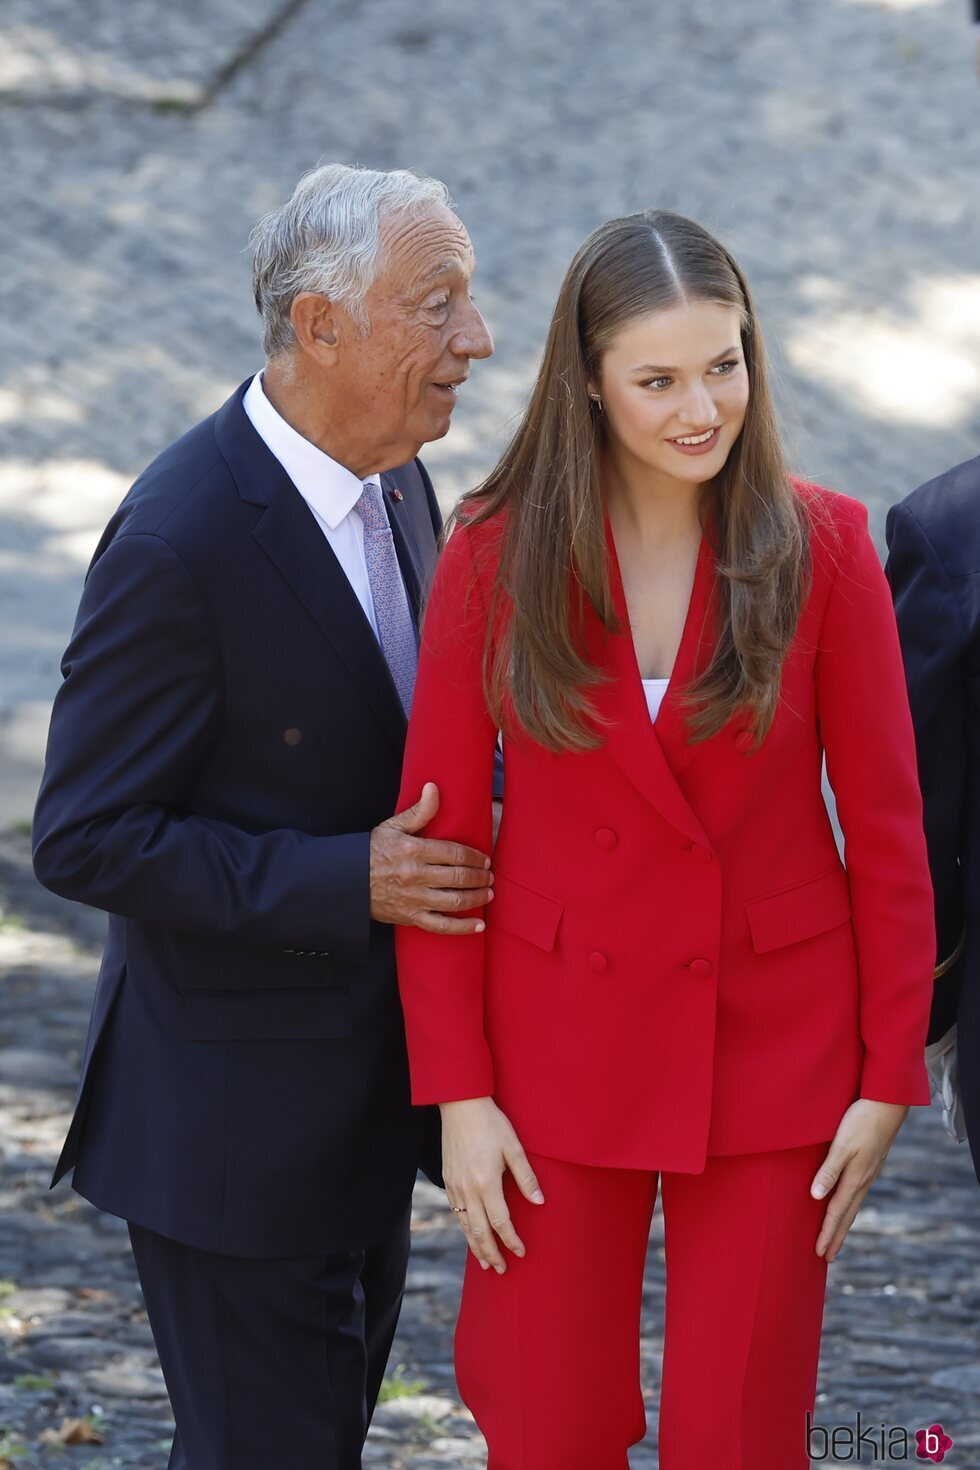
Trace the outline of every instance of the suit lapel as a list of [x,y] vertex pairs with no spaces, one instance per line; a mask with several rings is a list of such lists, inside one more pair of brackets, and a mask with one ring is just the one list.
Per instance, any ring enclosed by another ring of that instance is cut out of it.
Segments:
[[[242,403],[251,380],[245,381],[212,418],[215,439],[244,503],[265,508],[251,534],[272,561],[326,638],[385,733],[399,759],[403,754],[406,720],[386,662],[374,633],[346,576],[309,508],[281,465],[249,420]],[[413,569],[413,553],[406,537],[392,528],[399,560],[409,584],[410,602],[421,578]],[[397,471],[383,478],[397,488]]]
[[396,553],[417,628],[419,620],[423,578],[423,558],[412,527],[407,498],[399,500],[394,498],[394,492],[400,492],[395,475],[387,471],[381,475],[384,505],[391,526]]
[[678,775],[702,748],[702,743],[692,743],[688,737],[686,712],[682,700],[683,693],[707,667],[714,649],[717,636],[716,573],[716,557],[708,533],[704,533],[701,541],[688,613],[667,691],[656,721],[651,725],[651,731],[659,742],[673,772]]
[[381,725],[397,754],[401,756],[407,723],[393,681],[375,635],[344,572],[305,502],[284,473],[253,533],[255,539],[276,566],[319,627]]
[[656,724],[650,721],[636,659],[615,545],[608,522],[606,527],[611,590],[621,632],[608,633],[590,607],[585,613],[586,641],[589,656],[610,676],[593,694],[596,709],[604,723],[603,736],[609,754],[649,803],[691,841],[710,846],[702,827],[676,780],[674,761],[683,765],[690,757],[676,695],[692,678],[699,660],[704,655],[714,560],[706,538],[702,539],[688,613],[669,689]]

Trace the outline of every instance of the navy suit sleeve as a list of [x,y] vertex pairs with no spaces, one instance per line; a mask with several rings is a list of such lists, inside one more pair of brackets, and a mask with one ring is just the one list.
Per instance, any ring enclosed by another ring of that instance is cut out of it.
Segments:
[[[923,795],[925,832],[936,905],[939,962],[956,951],[964,920],[963,857],[963,817],[967,801],[966,783],[968,759],[966,682],[963,662],[967,639],[954,591],[937,550],[910,508],[904,504],[893,507],[887,516],[886,535],[889,552],[885,571],[892,589],[901,642],[916,741],[919,780]],[[944,1034],[955,1019],[961,964],[937,982],[930,1029],[930,1040]]]
[[356,962],[367,958],[370,930],[369,868],[370,833],[320,837],[286,829],[256,834],[188,810],[188,798],[222,719],[222,670],[217,644],[199,590],[175,550],[156,534],[119,535],[96,560],[88,576],[52,717],[44,775],[35,814],[34,859],[38,880],[55,892],[116,914],[202,935],[262,944],[330,950]]

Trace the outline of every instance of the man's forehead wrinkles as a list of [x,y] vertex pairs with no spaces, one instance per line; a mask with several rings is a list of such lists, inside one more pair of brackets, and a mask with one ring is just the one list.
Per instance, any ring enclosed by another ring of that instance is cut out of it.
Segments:
[[422,287],[441,276],[456,273],[462,274],[467,277],[471,274],[475,263],[472,256],[455,256],[440,259],[437,263],[430,267],[420,279],[418,283]]
[[410,263],[420,255],[437,260],[449,258],[469,258],[472,254],[472,246],[462,223],[453,217],[436,219],[427,218],[394,222],[387,234],[387,255],[393,265],[397,259]]

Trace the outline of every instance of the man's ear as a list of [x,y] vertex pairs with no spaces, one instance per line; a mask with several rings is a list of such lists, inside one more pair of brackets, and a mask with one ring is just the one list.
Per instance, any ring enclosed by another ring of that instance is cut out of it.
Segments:
[[335,356],[340,336],[337,310],[330,299],[318,292],[301,292],[295,297],[290,310],[290,317],[297,344],[301,351],[314,357],[319,363],[325,363]]

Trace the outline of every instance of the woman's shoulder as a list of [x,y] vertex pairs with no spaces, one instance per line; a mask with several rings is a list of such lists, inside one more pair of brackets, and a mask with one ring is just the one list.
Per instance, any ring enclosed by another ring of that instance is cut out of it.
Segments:
[[448,548],[456,544],[456,555],[470,561],[477,572],[482,576],[494,571],[499,560],[503,535],[507,521],[506,509],[502,508],[490,513],[487,502],[473,496],[465,496],[455,507],[448,521]]
[[867,507],[860,500],[815,482],[793,477],[793,487],[805,511],[808,522],[812,569],[817,580],[835,577],[842,561],[852,559],[859,551],[862,540],[868,537],[869,520]]
[[451,514],[451,520],[454,528],[465,530],[468,536],[478,544],[490,540],[499,540],[507,519],[507,506],[502,506],[492,510],[490,500],[486,497],[470,493],[465,495],[458,501]]
[[790,482],[798,498],[806,510],[811,527],[817,531],[824,530],[839,535],[845,531],[866,528],[868,524],[868,509],[860,500],[828,487],[793,475]]

